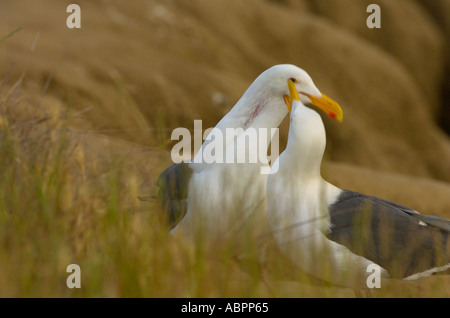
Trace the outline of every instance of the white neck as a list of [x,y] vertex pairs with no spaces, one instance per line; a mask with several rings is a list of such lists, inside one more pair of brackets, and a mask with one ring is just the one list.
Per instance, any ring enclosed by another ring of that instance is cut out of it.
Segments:
[[320,168],[326,144],[326,138],[325,129],[321,118],[319,114],[313,110],[301,104],[297,104],[299,105],[292,110],[288,141],[286,149],[279,158],[285,162],[280,163],[280,168],[289,169],[291,174],[298,175],[304,182],[311,178],[315,179],[317,178],[321,179]]
[[273,97],[256,85],[252,85],[230,111],[215,127],[224,131],[227,128],[242,128],[245,130],[250,127],[257,128],[275,128],[279,126],[281,122],[287,114],[287,108],[285,105],[281,96]]
[[[256,151],[260,145],[267,145],[265,152],[270,144],[271,128],[277,128],[288,112],[287,108],[281,96],[273,97],[254,83],[249,88],[226,116],[221,119],[214,129],[219,130],[224,138],[224,144],[225,148],[236,142],[241,134],[237,134],[227,133],[227,128],[231,128],[236,129],[241,128],[243,132],[248,131],[249,128],[256,129],[256,133],[259,139],[266,138],[264,141],[259,140],[258,145],[249,145],[251,151]],[[259,128],[266,128],[267,135],[259,131]],[[206,140],[202,146],[202,150],[210,141]]]

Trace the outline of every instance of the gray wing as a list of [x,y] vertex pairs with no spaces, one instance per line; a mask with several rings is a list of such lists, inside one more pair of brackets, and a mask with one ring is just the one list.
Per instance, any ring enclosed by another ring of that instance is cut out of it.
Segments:
[[[450,220],[441,217],[421,214],[418,212],[405,206],[401,205],[391,201],[375,197],[370,197],[376,200],[380,204],[384,205],[385,207],[389,207],[397,209],[427,224],[450,232]],[[369,197],[371,196],[366,196]]]
[[339,197],[329,208],[331,225],[330,230],[326,235],[330,239],[349,248],[352,252],[368,259],[386,269],[391,277],[402,278],[436,267],[443,266],[450,262],[450,233],[448,229],[450,221],[439,217],[422,215],[411,209],[390,201],[347,190],[343,190]]
[[158,178],[156,184],[159,188],[158,197],[162,205],[163,211],[166,215],[166,219],[170,227],[171,228],[175,227],[187,212],[187,201],[189,180],[192,174],[192,170],[187,163],[181,162],[182,163],[172,165],[163,171]]

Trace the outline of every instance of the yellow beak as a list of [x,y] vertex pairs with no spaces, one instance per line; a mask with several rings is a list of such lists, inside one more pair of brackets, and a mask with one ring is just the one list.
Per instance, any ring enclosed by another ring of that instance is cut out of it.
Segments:
[[[341,123],[343,120],[343,112],[341,108],[337,102],[328,97],[323,93],[321,97],[317,97],[303,92],[299,92],[308,97],[311,101],[312,105],[316,106],[327,114],[331,118],[337,120]],[[290,112],[292,107],[292,101],[295,100],[300,101],[299,96],[294,83],[292,80],[288,80],[288,84],[290,96],[291,97],[284,95],[284,100]]]
[[290,78],[288,81],[289,95],[291,96],[284,95],[283,97],[289,111],[290,112],[291,112],[292,106],[292,101],[295,100],[299,101],[300,100],[299,97],[297,90],[294,83]]

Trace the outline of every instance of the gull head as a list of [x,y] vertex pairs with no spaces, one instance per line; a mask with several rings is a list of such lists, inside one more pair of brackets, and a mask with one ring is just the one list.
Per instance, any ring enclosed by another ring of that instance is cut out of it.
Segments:
[[[308,73],[301,69],[292,65],[288,65],[294,67],[289,77],[284,79],[284,88],[283,99],[290,113],[294,103],[298,102],[304,105],[313,105],[325,112],[330,118],[337,120],[341,122],[343,119],[343,112],[338,103],[319,91],[319,90],[315,85]],[[288,85],[286,87],[286,80]]]
[[308,73],[302,69],[294,65],[288,64],[280,64],[271,67],[259,75],[244,94],[241,99],[236,105],[236,110],[240,116],[244,119],[244,126],[247,127],[258,122],[259,125],[278,127],[284,117],[290,112],[293,101],[293,91],[295,90],[298,101],[307,106],[314,105],[327,113],[332,118],[341,121],[343,117],[342,112],[338,104],[320,91],[316,86]]

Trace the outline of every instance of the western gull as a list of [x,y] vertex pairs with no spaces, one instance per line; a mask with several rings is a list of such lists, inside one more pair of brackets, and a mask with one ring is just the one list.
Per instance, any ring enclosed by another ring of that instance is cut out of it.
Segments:
[[[270,232],[265,213],[265,199],[267,178],[268,174],[261,173],[261,167],[267,167],[267,172],[271,171],[266,158],[255,163],[238,163],[200,162],[203,151],[210,142],[211,133],[191,162],[185,162],[174,164],[161,173],[157,181],[159,188],[159,196],[173,232],[181,231],[188,234],[201,233],[207,236],[209,241],[230,236],[241,242],[247,240],[235,234],[242,233],[243,226],[258,234]],[[302,97],[304,102],[311,102],[319,106],[328,99],[316,87],[308,73],[294,65],[282,64],[271,67],[258,76],[235,105],[219,122],[212,131],[221,131],[226,138],[224,145],[224,157],[233,149],[246,152],[249,156],[259,150],[257,144],[261,144],[261,139],[268,138],[262,144],[266,145],[263,156],[267,156],[267,150],[271,135],[260,134],[256,143],[254,139],[246,140],[247,132],[252,129],[277,128],[288,113],[283,97],[288,93],[287,80],[294,77],[298,79],[297,88],[316,97],[312,102],[307,96]],[[241,133],[231,138],[226,133],[227,128],[242,128]]]
[[[402,205],[383,199],[347,190],[343,190],[325,181],[321,176],[320,170],[326,142],[325,130],[321,117],[315,110],[305,106],[301,95],[315,99],[302,90],[295,83],[303,79],[293,78],[288,81],[290,96],[284,97],[290,111],[290,124],[287,147],[278,158],[279,167],[277,172],[269,175],[267,185],[267,212],[271,230],[280,249],[286,255],[303,271],[311,275],[334,284],[359,289],[365,289],[370,274],[374,273],[373,266],[379,270],[380,278],[389,278],[410,280],[443,272],[450,268],[450,220],[434,216],[425,215]],[[337,103],[331,102],[322,108],[332,118],[341,121],[343,117],[341,108]]]

